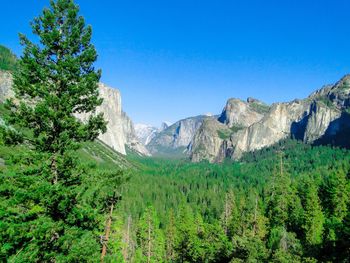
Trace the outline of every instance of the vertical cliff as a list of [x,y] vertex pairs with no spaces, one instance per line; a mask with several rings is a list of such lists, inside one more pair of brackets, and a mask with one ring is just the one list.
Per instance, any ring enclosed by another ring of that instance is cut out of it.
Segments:
[[197,117],[192,117],[181,120],[173,124],[156,134],[148,144],[147,148],[152,154],[161,155],[173,153],[181,154],[180,153],[186,154],[187,148],[193,139],[195,134],[202,124],[203,120],[210,117],[204,116],[195,116]]
[[[122,105],[121,96],[119,90],[109,87],[103,83],[99,83],[99,89],[100,97],[104,99],[102,105],[97,108],[96,113],[103,113],[106,121],[108,121],[107,128],[107,132],[99,136],[99,139],[119,153],[126,154],[126,145],[138,153],[144,155],[149,155],[149,153],[145,147],[137,140],[133,124],[131,120],[122,110]],[[10,72],[0,71],[0,101],[2,102],[7,99],[14,96],[12,89],[12,76]],[[88,118],[89,114],[77,114],[78,118],[84,121]]]
[[[329,144],[350,147],[350,75],[347,75],[333,85],[328,85],[313,93],[308,98],[301,100],[296,100],[285,103],[276,103],[269,107],[262,103],[254,99],[249,99],[245,102],[237,99],[229,99],[219,119],[220,122],[212,122],[209,126],[207,123],[198,130],[191,144],[191,157],[192,161],[208,160],[212,162],[223,160],[225,158],[239,159],[243,153],[258,150],[272,145],[283,139],[290,138],[301,140],[306,143],[321,144]],[[222,135],[220,139],[217,134],[218,132]],[[226,125],[225,129],[222,125]]]

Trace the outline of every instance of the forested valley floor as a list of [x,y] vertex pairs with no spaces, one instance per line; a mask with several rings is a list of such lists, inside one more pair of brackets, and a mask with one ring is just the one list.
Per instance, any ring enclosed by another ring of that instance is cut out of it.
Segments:
[[112,255],[118,258],[118,262],[310,262],[349,262],[350,240],[349,186],[350,156],[349,151],[325,146],[314,147],[292,140],[286,140],[272,147],[254,153],[246,154],[240,162],[227,161],[223,164],[191,163],[185,160],[171,160],[133,157],[139,167],[132,171],[128,182],[122,186],[122,198],[115,214],[111,244]]
[[350,262],[350,150],[327,146],[314,146],[293,140],[285,140],[271,147],[244,155],[240,161],[226,160],[222,163],[192,163],[187,159],[168,159],[142,157],[130,152],[127,156],[120,155],[96,138],[107,129],[102,115],[92,115],[86,124],[75,119],[76,112],[92,113],[101,103],[97,90],[101,72],[92,66],[98,56],[91,40],[91,27],[85,27],[84,19],[78,15],[79,8],[71,1],[51,1],[51,9],[45,9],[42,15],[32,23],[33,32],[39,37],[43,46],[34,44],[21,34],[24,53],[19,61],[8,49],[0,46],[0,69],[14,74],[14,90],[17,102],[9,101],[0,105],[0,262],[136,262],[282,262]]
[[[72,193],[55,191],[35,173],[40,167],[29,145],[24,142],[15,146],[7,146],[10,138],[2,127],[0,152],[1,162],[1,212],[0,217],[1,259],[10,259],[14,262],[36,262],[35,258],[43,256],[44,251],[56,250],[61,253],[61,262],[98,262],[103,242],[107,244],[106,262],[350,262],[350,221],[349,198],[350,154],[348,150],[324,146],[312,146],[293,140],[286,140],[272,147],[247,154],[238,162],[227,160],[223,163],[192,163],[185,159],[144,158],[132,153],[126,158],[115,152],[99,141],[84,143],[78,152],[79,170],[84,171],[82,180]],[[45,216],[50,210],[50,202],[63,206],[63,211],[69,208],[69,200],[74,200],[77,210],[73,209],[64,221],[53,222]],[[61,245],[68,250],[58,250],[46,242],[51,239],[52,229],[59,229],[62,223],[66,224],[66,241]],[[108,242],[103,240],[110,204],[101,201],[110,199],[117,196]],[[7,116],[6,108],[0,107],[2,116]]]

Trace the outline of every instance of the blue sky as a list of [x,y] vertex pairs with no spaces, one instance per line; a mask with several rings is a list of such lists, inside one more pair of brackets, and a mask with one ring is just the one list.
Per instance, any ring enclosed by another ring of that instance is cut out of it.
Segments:
[[[220,113],[228,98],[235,97],[244,99],[250,95],[269,103],[306,97],[309,93],[325,84],[334,82],[350,71],[350,24],[348,16],[350,1],[342,0],[273,0],[210,1],[178,0],[133,1],[103,0],[76,0],[81,8],[81,13],[93,27],[94,32],[93,41],[99,54],[97,66],[103,70],[102,82],[119,89],[122,94],[123,108],[134,121],[158,125],[164,120],[173,122],[186,117],[206,113]],[[0,43],[9,47],[20,56],[21,50],[18,41],[18,32],[30,34],[29,21],[40,13],[43,7],[48,5],[48,0],[18,0],[1,2],[0,31]]]

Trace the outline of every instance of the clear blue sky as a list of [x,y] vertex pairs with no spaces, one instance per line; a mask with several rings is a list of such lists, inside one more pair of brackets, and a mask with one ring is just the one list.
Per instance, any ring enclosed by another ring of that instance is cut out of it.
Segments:
[[[94,31],[93,41],[99,53],[98,67],[103,69],[102,81],[111,86],[119,88],[122,92],[123,108],[134,121],[159,125],[162,120],[175,121],[182,118],[209,112],[220,113],[227,99],[231,97],[245,98],[252,96],[268,102],[285,101],[306,96],[315,89],[325,84],[334,82],[350,71],[350,25],[348,13],[350,9],[350,0],[274,0],[207,1],[181,0],[132,1],[104,0],[77,0],[81,8],[81,13],[93,27]],[[2,1],[0,21],[0,43],[12,48],[16,54],[20,54],[21,49],[18,43],[17,32],[30,33],[29,21],[41,12],[42,7],[47,6],[48,0],[17,0],[13,1]]]

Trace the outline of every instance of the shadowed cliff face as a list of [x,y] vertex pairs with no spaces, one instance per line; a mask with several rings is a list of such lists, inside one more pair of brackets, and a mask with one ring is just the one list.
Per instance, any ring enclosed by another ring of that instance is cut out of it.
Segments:
[[[115,150],[126,155],[126,151],[125,147],[127,146],[134,150],[138,153],[144,155],[150,155],[147,150],[136,138],[134,127],[132,122],[130,119],[122,110],[121,96],[119,90],[109,87],[104,84],[100,83],[99,88],[100,97],[103,97],[103,104],[97,108],[96,113],[102,112],[106,121],[108,121],[107,128],[107,132],[99,136],[99,139]],[[8,72],[0,71],[0,101],[2,102],[7,99],[14,96],[12,89],[12,75]],[[84,121],[90,116],[87,114],[77,114],[77,117],[83,121]]]
[[[236,99],[230,99],[227,103],[225,108],[219,119],[219,122],[203,125],[197,132],[191,144],[191,157],[192,161],[208,160],[212,162],[220,161],[226,158],[239,159],[244,152],[254,151],[274,144],[283,139],[290,138],[300,139],[306,143],[323,144],[328,144],[349,147],[350,143],[348,134],[350,130],[349,118],[350,96],[350,76],[346,76],[335,84],[326,86],[310,95],[309,97],[303,100],[297,100],[287,103],[275,103],[270,108],[260,102],[253,107],[246,102]],[[218,132],[225,135],[218,137]],[[223,128],[222,124],[227,127]],[[226,129],[230,128],[231,132]]]

